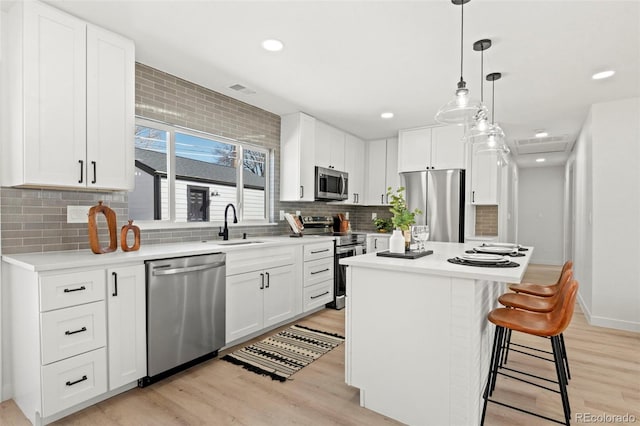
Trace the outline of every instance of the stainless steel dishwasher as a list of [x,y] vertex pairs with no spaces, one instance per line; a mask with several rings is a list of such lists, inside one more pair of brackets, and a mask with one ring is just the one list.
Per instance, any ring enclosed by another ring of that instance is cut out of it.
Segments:
[[226,269],[224,252],[211,254],[146,261],[147,309],[147,376],[139,381],[139,386],[144,386],[217,355],[218,350],[225,345],[225,275]]

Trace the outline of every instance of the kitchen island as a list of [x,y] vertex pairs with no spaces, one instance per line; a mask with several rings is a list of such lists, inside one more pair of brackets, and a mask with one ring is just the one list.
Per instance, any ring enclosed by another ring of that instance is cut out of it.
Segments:
[[482,392],[486,381],[493,333],[487,319],[487,313],[498,305],[497,297],[505,291],[506,282],[520,282],[531,257],[532,247],[522,253],[526,256],[511,258],[521,266],[512,268],[475,267],[450,263],[446,260],[463,254],[478,243],[465,244],[430,242],[426,246],[435,253],[418,259],[403,259],[379,257],[375,253],[343,259],[340,263],[350,266],[347,270],[345,379],[348,384],[360,389],[360,405],[405,423],[413,425],[479,425],[481,412]]

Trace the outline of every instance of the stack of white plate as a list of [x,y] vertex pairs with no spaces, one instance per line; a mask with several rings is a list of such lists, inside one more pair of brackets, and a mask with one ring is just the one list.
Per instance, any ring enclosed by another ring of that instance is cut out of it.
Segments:
[[493,254],[470,253],[472,254],[464,254],[456,258],[466,263],[489,264],[494,264],[509,263],[510,259],[504,256]]
[[483,246],[474,247],[473,250],[478,253],[501,254],[507,254],[517,252],[517,247],[495,246],[487,246],[483,245]]

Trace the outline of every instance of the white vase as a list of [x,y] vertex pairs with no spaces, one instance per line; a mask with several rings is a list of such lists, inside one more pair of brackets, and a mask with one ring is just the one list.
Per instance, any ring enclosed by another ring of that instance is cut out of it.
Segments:
[[390,253],[405,253],[405,239],[402,231],[398,229],[399,230],[394,230],[392,235],[389,240],[389,249]]

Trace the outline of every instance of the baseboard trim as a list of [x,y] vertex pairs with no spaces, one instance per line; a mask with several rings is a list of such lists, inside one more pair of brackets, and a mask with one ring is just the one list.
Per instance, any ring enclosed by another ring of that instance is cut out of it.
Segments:
[[609,328],[619,330],[635,332],[640,332],[640,322],[636,322],[617,319],[597,316],[592,315],[591,311],[587,307],[580,293],[578,295],[578,302],[583,312],[588,323],[593,326]]

